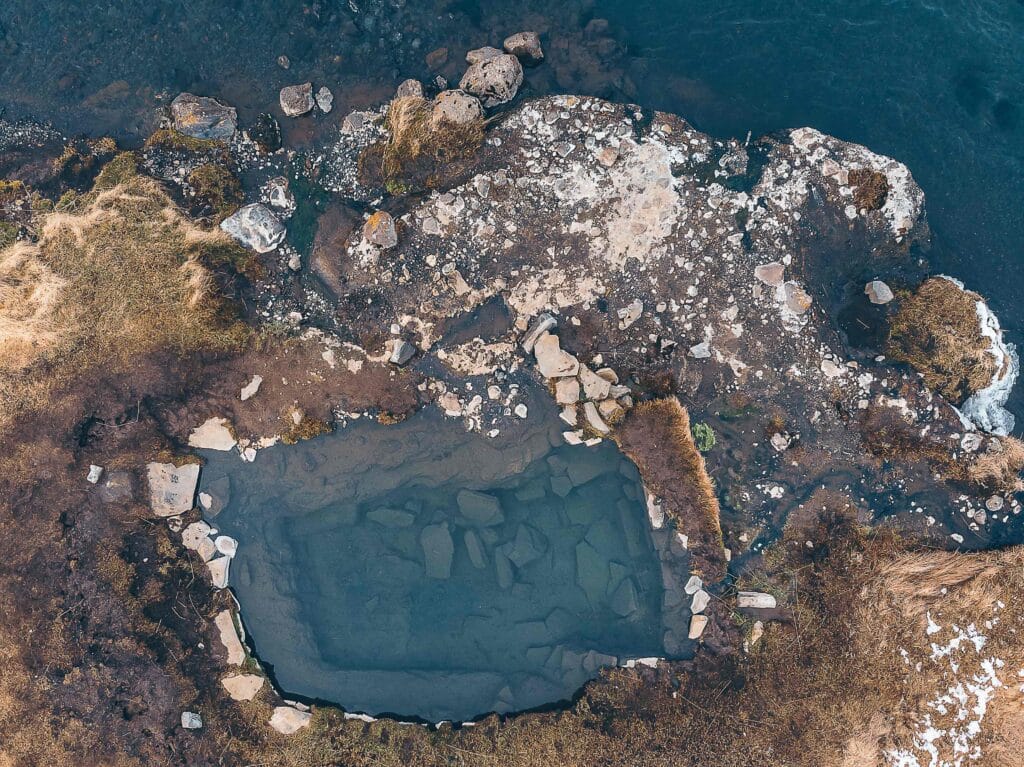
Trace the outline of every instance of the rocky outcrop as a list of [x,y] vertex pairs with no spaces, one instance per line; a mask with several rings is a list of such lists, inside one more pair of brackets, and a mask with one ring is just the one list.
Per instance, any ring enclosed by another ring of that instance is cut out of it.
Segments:
[[[871,302],[854,256],[835,259],[835,247],[872,254],[871,267],[879,283],[894,269],[904,278],[917,267],[906,255],[906,243],[927,234],[922,193],[903,164],[806,128],[742,144],[721,142],[699,133],[679,117],[651,114],[593,99],[554,97],[522,104],[487,131],[487,139],[459,181],[416,203],[403,216],[403,237],[385,259],[350,238],[341,255],[339,273],[348,291],[374,291],[389,308],[387,317],[353,317],[345,330],[369,337],[383,324],[395,323],[423,350],[436,343],[440,327],[489,300],[501,300],[513,317],[512,331],[488,340],[519,343],[537,359],[536,371],[567,406],[576,391],[558,380],[577,376],[574,362],[594,373],[604,367],[601,350],[616,349],[615,374],[624,380],[602,405],[563,414],[571,428],[565,439],[579,442],[581,429],[601,434],[658,375],[686,394],[769,402],[786,420],[786,456],[792,443],[830,445],[827,450],[850,457],[850,471],[863,474],[860,414],[908,419],[955,462],[949,446],[963,425],[949,405],[929,406],[927,391],[881,359],[881,347],[852,349],[832,330],[826,312],[859,294],[858,318],[885,327],[889,306]],[[778,495],[782,486],[739,467],[734,489],[755,507],[784,515],[790,496]],[[446,386],[435,389],[439,403],[453,416],[471,418],[474,424],[502,418],[505,405],[500,392],[469,407]],[[885,178],[885,195],[866,205],[854,198],[850,172],[866,169]],[[387,140],[371,133],[344,135],[333,157],[372,154],[374,143]],[[894,380],[918,405],[898,406]],[[496,376],[502,365],[482,383],[488,391],[507,387]],[[867,427],[865,440],[887,432]],[[926,470],[918,476],[921,484],[934,482]],[[343,163],[330,172],[348,174]]]

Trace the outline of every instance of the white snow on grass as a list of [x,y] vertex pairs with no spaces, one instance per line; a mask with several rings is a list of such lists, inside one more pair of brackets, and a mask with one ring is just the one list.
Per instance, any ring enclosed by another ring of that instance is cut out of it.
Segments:
[[[997,657],[984,657],[983,652],[987,639],[973,623],[965,627],[952,624],[942,643],[930,641],[930,661],[941,669],[944,688],[936,692],[925,704],[925,711],[917,716],[912,747],[888,751],[885,755],[889,767],[964,767],[979,760],[983,755],[978,740],[989,703],[1002,683],[997,674],[1005,662]],[[925,633],[929,638],[945,631],[928,612]],[[995,625],[999,619],[995,616],[987,625]]]

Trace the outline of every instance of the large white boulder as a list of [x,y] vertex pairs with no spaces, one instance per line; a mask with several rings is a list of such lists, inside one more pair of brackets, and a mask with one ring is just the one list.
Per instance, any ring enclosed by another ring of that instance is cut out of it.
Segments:
[[523,70],[518,58],[509,54],[499,54],[478,61],[469,67],[459,83],[460,89],[479,98],[485,107],[492,107],[509,102],[515,97],[523,80]]
[[258,253],[267,253],[277,248],[285,238],[287,232],[285,227],[273,212],[265,206],[257,203],[244,206],[220,223],[220,228],[244,246]]

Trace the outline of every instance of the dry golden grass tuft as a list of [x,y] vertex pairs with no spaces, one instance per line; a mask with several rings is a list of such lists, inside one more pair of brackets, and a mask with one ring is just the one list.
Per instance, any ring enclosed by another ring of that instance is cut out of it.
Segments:
[[386,123],[390,136],[384,147],[381,162],[383,180],[390,189],[403,188],[434,187],[445,173],[451,170],[448,166],[472,156],[484,141],[484,119],[464,124],[434,120],[432,103],[420,97],[410,96],[393,99],[390,105]]
[[715,581],[724,575],[726,566],[717,498],[703,459],[694,442],[687,411],[675,397],[642,402],[632,409],[614,434],[621,449],[638,467],[648,490],[663,499],[663,509],[679,530],[688,536],[696,564],[706,580]]
[[65,209],[48,213],[40,223],[38,243],[18,243],[0,252],[0,428],[20,411],[40,405],[50,391],[99,366],[109,372],[130,370],[134,356],[157,351],[184,353],[199,349],[224,350],[239,347],[249,337],[245,326],[226,317],[225,304],[216,293],[207,258],[235,246],[222,233],[201,230],[182,215],[156,183],[134,173],[130,161],[118,157],[99,176],[93,191],[77,198]]
[[995,360],[988,351],[991,342],[981,334],[976,302],[981,299],[976,293],[962,290],[946,278],[936,277],[927,280],[910,296],[902,300],[899,310],[891,321],[887,352],[895,360],[909,364],[920,373],[929,388],[940,393],[953,404],[960,404],[972,394],[988,385],[997,371]]
[[970,480],[983,488],[1007,492],[1016,492],[1024,489],[1020,474],[1024,467],[1024,442],[1014,437],[1002,437],[987,451],[977,456],[967,467],[967,475]]

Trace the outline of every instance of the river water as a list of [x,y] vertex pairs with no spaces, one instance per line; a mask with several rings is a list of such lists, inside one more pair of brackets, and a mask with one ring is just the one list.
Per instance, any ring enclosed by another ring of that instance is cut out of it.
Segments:
[[[1018,344],[1024,329],[1015,301],[1024,277],[1024,7],[1022,0],[571,0],[178,0],[18,0],[0,4],[0,103],[9,115],[50,119],[64,131],[136,137],[152,128],[154,107],[185,88],[217,95],[239,106],[243,120],[273,105],[280,86],[309,79],[334,89],[339,113],[386,99],[401,79],[442,74],[455,81],[465,66],[460,58],[468,47],[499,43],[505,35],[526,27],[540,31],[548,54],[546,64],[527,73],[527,93],[568,91],[634,101],[684,115],[699,128],[719,136],[740,136],[808,125],[906,161],[926,192],[935,243],[930,259],[935,270],[952,273],[986,295]],[[447,47],[444,63],[428,68],[426,53]],[[1024,394],[1018,391],[1010,407],[1024,415]],[[287,71],[276,62],[282,54],[290,59]]]

